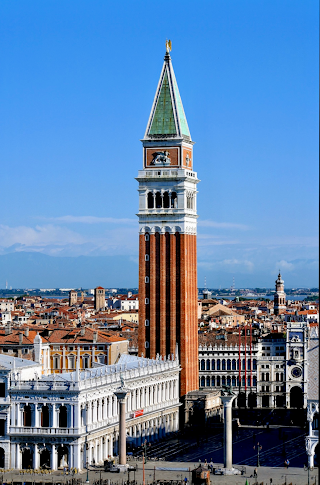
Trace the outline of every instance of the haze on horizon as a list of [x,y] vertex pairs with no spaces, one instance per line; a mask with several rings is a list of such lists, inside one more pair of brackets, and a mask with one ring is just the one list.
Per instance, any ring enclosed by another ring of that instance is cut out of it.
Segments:
[[194,167],[200,179],[198,199],[198,284],[202,288],[205,276],[208,287],[230,287],[234,276],[236,287],[272,287],[280,269],[287,287],[318,287],[318,281],[318,26],[319,2],[290,0],[262,2],[251,0],[236,3],[176,1],[171,5],[164,24],[158,21],[158,6],[143,1],[115,3],[102,1],[84,2],[18,0],[0,2],[0,42],[2,57],[0,100],[2,111],[0,159],[2,163],[2,206],[0,222],[0,287],[5,287],[6,279],[11,287],[136,287],[138,282],[138,201],[136,176],[142,165],[140,140],[144,133],[163,62],[166,38],[173,40],[172,61],[192,137],[196,144],[194,150]]

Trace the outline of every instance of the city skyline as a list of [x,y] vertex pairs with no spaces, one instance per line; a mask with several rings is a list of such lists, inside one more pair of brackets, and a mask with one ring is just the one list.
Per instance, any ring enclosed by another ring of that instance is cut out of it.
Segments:
[[42,4],[30,1],[27,7],[18,1],[18,12],[8,3],[3,3],[1,44],[4,55],[1,102],[3,107],[3,207],[0,229],[0,270],[11,287],[49,287],[138,286],[138,202],[136,176],[141,166],[141,144],[165,51],[165,38],[172,38],[172,58],[191,134],[195,141],[194,164],[200,180],[198,206],[198,285],[203,286],[205,276],[209,287],[230,287],[235,276],[236,287],[272,287],[280,268],[287,287],[318,286],[318,189],[317,185],[318,135],[318,46],[317,3],[302,4],[298,2],[245,2],[230,9],[227,5],[204,2],[194,8],[195,24],[192,36],[173,20],[178,13],[185,22],[188,14],[180,11],[180,1],[172,7],[165,31],[160,27],[151,37],[139,32],[147,19],[144,2],[125,2],[126,10],[98,1],[89,9],[85,2],[78,3],[76,9],[58,2]]

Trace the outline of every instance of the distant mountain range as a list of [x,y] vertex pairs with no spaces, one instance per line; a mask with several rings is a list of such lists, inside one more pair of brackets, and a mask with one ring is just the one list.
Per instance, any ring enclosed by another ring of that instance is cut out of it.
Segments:
[[10,254],[0,255],[0,288],[5,288],[7,282],[9,287],[16,288],[77,287],[92,288],[100,285],[104,287],[138,287],[138,260],[128,256],[100,256],[92,257],[88,256],[68,257],[53,257],[37,252],[15,252]]

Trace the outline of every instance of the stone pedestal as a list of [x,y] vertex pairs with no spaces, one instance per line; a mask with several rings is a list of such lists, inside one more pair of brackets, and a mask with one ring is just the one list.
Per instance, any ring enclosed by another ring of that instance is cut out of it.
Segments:
[[127,390],[123,388],[121,388],[114,392],[118,400],[119,406],[119,465],[126,465],[126,414],[125,410]]

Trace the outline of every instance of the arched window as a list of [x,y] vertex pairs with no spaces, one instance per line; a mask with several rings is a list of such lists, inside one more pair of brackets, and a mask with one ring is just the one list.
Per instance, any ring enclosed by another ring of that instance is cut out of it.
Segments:
[[176,192],[172,192],[171,195],[171,208],[176,208],[177,206],[177,196]]
[[205,377],[201,377],[201,381],[200,385],[201,387],[205,387]]
[[266,373],[266,381],[269,381],[269,373]]
[[212,359],[211,364],[211,370],[215,370],[215,361],[216,360]]
[[227,361],[227,370],[231,370],[231,361],[229,358]]
[[220,380],[221,382],[220,376],[217,376],[217,387],[220,387]]
[[239,359],[237,359],[237,370],[239,370]]
[[244,358],[242,361],[242,369],[245,370],[246,368],[246,362]]
[[220,359],[218,359],[217,362],[217,370],[221,370],[220,367]]
[[207,377],[206,380],[206,386],[209,387],[210,387],[210,377]]
[[206,370],[210,370],[210,361],[211,360],[207,359],[206,364]]
[[67,428],[67,410],[66,406],[62,405],[59,409],[59,427],[62,428]]
[[222,359],[222,370],[226,370],[226,363],[225,359]]
[[253,376],[253,386],[256,386],[257,384],[257,377],[255,376]]
[[222,376],[222,386],[225,386],[226,384],[226,380],[225,376]]
[[41,427],[49,427],[49,409],[47,405],[43,405],[41,409]]
[[156,194],[156,208],[161,208],[162,206],[162,199],[161,194],[162,193],[158,192]]
[[205,361],[203,358],[201,361],[201,370],[205,370]]
[[245,386],[245,376],[243,376],[242,379],[242,386]]
[[30,405],[26,405],[24,406],[23,415],[23,423],[25,427],[31,427],[32,425],[31,421],[32,415],[31,409]]
[[247,362],[247,369],[250,370],[251,370],[251,359],[248,359]]
[[253,359],[253,370],[256,370],[257,368],[257,363],[256,359]]
[[264,381],[265,381],[265,375],[263,372],[261,375],[261,380]]
[[279,373],[276,373],[276,380],[278,383],[279,379]]
[[280,381],[283,381],[284,376],[282,372],[280,375]]
[[170,203],[169,196],[168,192],[164,192],[163,199],[163,206],[164,208],[168,208],[170,207]]
[[232,378],[232,386],[236,386],[236,378],[234,375]]
[[212,377],[211,380],[211,386],[214,387],[215,387],[215,377]]
[[154,199],[153,194],[152,192],[148,192],[147,201],[148,199],[148,208],[154,208]]
[[231,384],[231,378],[229,375],[227,378],[227,385],[230,386]]
[[232,359],[232,370],[236,370],[236,360],[234,359]]

